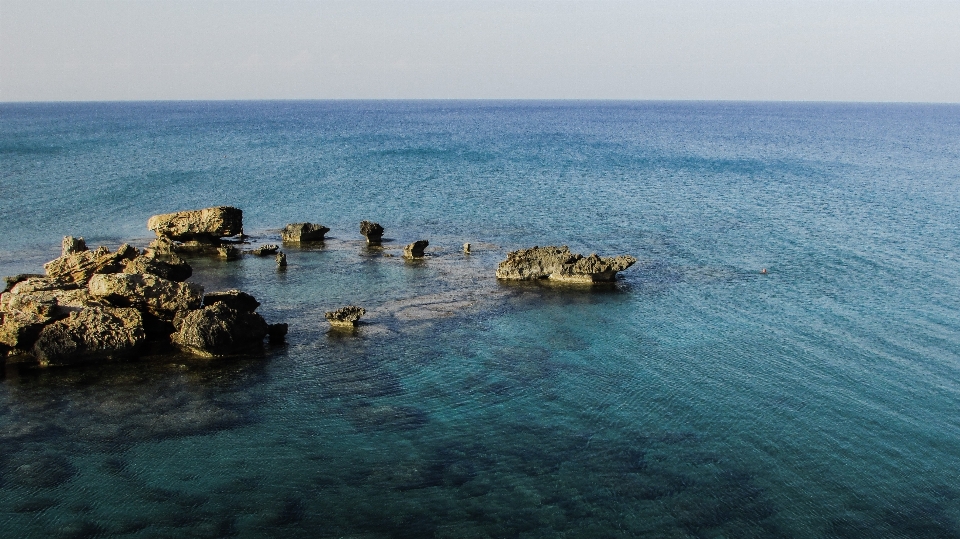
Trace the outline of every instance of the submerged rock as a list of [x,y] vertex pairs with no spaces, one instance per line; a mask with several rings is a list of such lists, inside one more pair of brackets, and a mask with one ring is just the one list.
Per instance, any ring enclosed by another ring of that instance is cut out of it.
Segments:
[[364,220],[360,224],[360,233],[366,237],[368,244],[377,244],[381,243],[384,229],[380,224]]
[[423,258],[425,249],[430,243],[426,240],[419,240],[405,246],[403,253],[404,258],[410,259]]
[[336,310],[325,313],[325,317],[333,327],[341,327],[354,328],[357,322],[366,312],[364,308],[357,306],[347,306]]
[[246,293],[236,289],[231,290],[212,292],[207,293],[203,299],[203,306],[210,306],[219,303],[223,303],[234,309],[244,312],[254,312],[261,305],[254,297]]
[[259,314],[236,310],[221,302],[200,309],[191,311],[178,321],[179,330],[171,335],[171,341],[183,351],[202,357],[213,357],[231,354],[250,352],[261,346],[270,328]]
[[131,308],[116,308],[90,307],[71,313],[69,317],[42,328],[32,351],[40,366],[67,364],[96,360],[124,358],[135,354],[146,338],[142,315],[138,310]]
[[294,223],[287,224],[281,232],[281,238],[283,242],[298,242],[323,241],[325,235],[330,229],[320,224],[306,223]]
[[206,242],[213,242],[220,238],[242,234],[242,210],[228,206],[220,206],[197,210],[185,211],[151,216],[147,223],[147,228],[155,232],[158,238],[163,237],[180,241],[196,240]]
[[525,249],[509,253],[507,259],[499,264],[496,273],[497,279],[510,280],[528,280],[547,279],[575,283],[594,283],[614,281],[617,273],[626,269],[638,261],[633,256],[623,255],[615,257],[599,257],[596,253],[586,257],[582,255],[570,252],[568,247],[547,246]]

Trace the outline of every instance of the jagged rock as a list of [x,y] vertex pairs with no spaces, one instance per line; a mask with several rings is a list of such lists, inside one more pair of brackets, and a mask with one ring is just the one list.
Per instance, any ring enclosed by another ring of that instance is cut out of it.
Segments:
[[333,327],[346,327],[351,328],[355,326],[357,322],[366,312],[364,308],[357,306],[347,306],[330,312],[326,312],[325,317]]
[[430,243],[426,240],[419,240],[408,245],[404,248],[403,255],[405,259],[424,258],[424,250]]
[[496,273],[497,279],[512,280],[526,280],[547,279],[567,282],[582,283],[610,282],[615,280],[617,273],[626,269],[636,262],[636,258],[626,255],[614,257],[600,257],[595,254],[585,257],[579,254],[571,253],[568,247],[546,246],[520,250],[509,253],[507,259],[499,264]]
[[234,309],[243,312],[254,312],[261,305],[254,297],[242,291],[235,289],[213,292],[207,293],[203,299],[203,306],[210,306],[219,303],[223,303]]
[[288,331],[288,324],[284,323],[278,323],[268,325],[268,333],[269,341],[273,344],[278,344],[283,342]]
[[276,256],[276,263],[278,268],[285,269],[287,266],[287,257],[283,252],[279,252]]
[[279,246],[272,244],[266,244],[251,250],[244,251],[245,253],[257,256],[266,256],[275,255],[279,250]]
[[156,254],[159,255],[170,255],[174,253],[176,247],[172,239],[165,237],[159,237],[149,243],[148,247]]
[[61,256],[65,256],[79,252],[88,251],[85,241],[82,237],[75,238],[71,236],[65,236],[62,241],[62,249]]
[[294,223],[287,224],[281,232],[281,238],[283,242],[297,242],[320,241],[324,241],[324,236],[330,229],[322,225],[310,223]]
[[192,268],[188,263],[178,256],[172,254],[159,256],[155,254],[151,255],[142,255],[126,262],[126,263],[121,273],[134,274],[151,274],[172,281],[182,282],[189,278],[192,274]]
[[259,314],[238,311],[221,302],[189,312],[178,321],[179,330],[171,335],[171,341],[181,349],[186,352],[203,357],[213,357],[230,354],[248,352],[262,346],[263,338],[269,333],[269,326]]
[[463,246],[463,253],[466,254],[470,254],[471,252],[471,244],[469,243],[464,243]]
[[0,312],[0,344],[15,351],[25,352],[31,349],[42,328],[50,320],[31,313],[15,312]]
[[116,252],[112,253],[103,246],[93,251],[82,251],[62,256],[45,264],[44,268],[48,276],[63,282],[84,286],[94,274],[113,273],[122,271],[127,261],[136,258],[141,253],[135,248],[124,243]]
[[225,245],[217,248],[218,256],[226,260],[234,260],[240,257],[241,251],[233,246]]
[[90,307],[71,313],[69,317],[44,327],[40,332],[32,351],[40,366],[68,364],[103,359],[117,359],[134,355],[146,339],[142,314],[134,308],[114,308]]
[[50,288],[50,279],[29,279],[18,284],[9,292],[4,293],[0,298],[0,311],[24,313],[36,317],[45,323],[68,316],[71,312],[92,306],[106,306],[105,302],[93,296],[85,289],[77,289],[74,285],[66,288]]
[[12,276],[5,276],[4,279],[6,285],[4,289],[1,293],[10,291],[15,285],[27,279],[32,278],[46,278],[46,275],[40,274],[17,274]]
[[105,299],[116,306],[142,309],[162,320],[172,321],[177,312],[198,309],[202,305],[203,289],[199,284],[171,281],[151,274],[135,274],[117,273],[115,274],[99,274],[92,277],[88,285],[88,289],[91,295]]
[[177,212],[152,216],[147,223],[147,228],[155,232],[158,238],[162,237],[182,241],[195,240],[211,242],[223,237],[232,236],[242,233],[242,209],[226,206],[221,206],[197,210]]
[[369,244],[377,244],[381,243],[384,229],[380,224],[364,220],[360,224],[360,233],[365,236]]

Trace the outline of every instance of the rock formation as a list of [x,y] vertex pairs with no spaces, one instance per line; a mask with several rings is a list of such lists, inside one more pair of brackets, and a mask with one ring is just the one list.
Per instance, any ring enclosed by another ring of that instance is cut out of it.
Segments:
[[507,259],[499,264],[495,274],[498,279],[509,280],[527,280],[548,279],[558,281],[576,283],[598,283],[615,281],[617,273],[626,269],[638,261],[633,256],[623,255],[615,257],[599,257],[596,253],[586,257],[582,255],[570,252],[568,247],[547,246],[525,249],[509,253]]
[[268,333],[272,342],[282,342],[287,329],[285,324],[268,325],[255,311],[260,302],[238,289],[204,295],[202,286],[184,281],[193,273],[188,263],[174,255],[160,255],[150,251],[144,254],[125,244],[114,253],[103,247],[89,251],[81,240],[68,237],[63,241],[63,256],[44,265],[48,275],[24,274],[6,278],[6,288],[0,296],[0,358],[42,367],[132,357],[138,355],[147,341],[173,344],[188,352],[206,357],[239,352],[259,346]]
[[242,209],[226,206],[220,206],[197,210],[177,212],[152,216],[147,223],[147,228],[155,232],[158,238],[164,237],[173,240],[182,241],[195,240],[205,242],[216,242],[221,238],[242,234]]
[[269,256],[276,255],[279,250],[279,246],[274,244],[266,244],[253,249],[244,251],[244,253],[249,254],[256,256]]
[[366,312],[364,308],[357,306],[347,306],[336,310],[325,313],[325,317],[333,327],[350,328],[355,327],[356,323]]
[[382,236],[384,232],[384,228],[380,224],[364,220],[360,224],[360,233],[366,237],[368,244],[380,244],[382,240]]
[[424,250],[430,243],[426,240],[419,240],[405,246],[403,253],[404,258],[411,259],[418,259],[424,257]]
[[283,269],[287,268],[287,258],[284,252],[279,252],[276,256],[275,260],[278,268]]
[[61,256],[66,256],[78,252],[87,251],[88,249],[84,240],[82,237],[75,238],[71,236],[64,236],[62,243],[62,251]]
[[324,236],[330,229],[322,225],[310,223],[294,223],[287,224],[281,232],[281,238],[283,242],[299,242],[324,241]]
[[219,257],[228,260],[234,260],[240,258],[241,251],[235,247],[231,245],[223,245],[216,248]]
[[463,246],[463,253],[466,254],[470,254],[471,252],[471,244],[469,243],[464,243]]

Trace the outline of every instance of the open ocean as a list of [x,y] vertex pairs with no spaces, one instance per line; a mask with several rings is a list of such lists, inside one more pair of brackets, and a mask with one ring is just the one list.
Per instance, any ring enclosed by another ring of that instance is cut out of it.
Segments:
[[[89,246],[149,243],[146,221],[153,214],[219,205],[239,206],[254,244],[277,243],[284,224],[309,220],[332,228],[325,243],[301,249],[284,245],[291,266],[279,273],[272,258],[187,258],[206,291],[236,287],[255,295],[268,322],[289,322],[288,344],[251,358],[213,361],[171,356],[97,366],[29,371],[7,366],[0,381],[0,537],[68,537],[629,538],[935,538],[960,537],[960,105],[679,102],[289,102],[0,104],[0,275],[42,271],[42,263],[58,256],[62,235],[84,236]],[[640,260],[613,287],[591,288],[498,283],[493,271],[510,250],[555,244],[605,256],[631,254]],[[369,310],[356,334],[331,333],[322,313],[352,303]],[[357,227],[363,218],[385,226],[385,251],[367,249]],[[403,244],[428,238],[428,259],[410,264],[398,256]]]

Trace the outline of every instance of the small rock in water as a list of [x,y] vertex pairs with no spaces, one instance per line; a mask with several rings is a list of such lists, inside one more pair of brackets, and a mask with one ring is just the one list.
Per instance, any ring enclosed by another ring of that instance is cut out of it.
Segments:
[[294,223],[287,224],[281,232],[281,238],[283,242],[299,242],[324,241],[324,236],[330,229],[320,224],[308,223]]
[[245,253],[257,256],[266,256],[275,255],[279,250],[279,246],[272,244],[268,244],[260,246],[254,249],[245,251]]
[[464,243],[463,246],[463,253],[466,254],[470,254],[471,252],[471,244],[469,243]]
[[366,312],[364,308],[357,306],[347,306],[336,310],[324,313],[326,318],[332,326],[337,327],[354,328],[357,322]]
[[228,260],[233,260],[239,258],[240,252],[236,247],[225,245],[217,248],[217,250],[219,257]]
[[368,244],[377,244],[381,243],[384,229],[380,224],[364,220],[360,224],[360,231],[362,235],[366,237]]
[[285,253],[279,251],[276,256],[276,263],[278,268],[287,268],[287,259]]
[[410,259],[423,258],[425,249],[430,243],[426,240],[419,240],[404,247],[404,258]]
[[520,250],[509,253],[507,259],[499,264],[496,273],[497,279],[510,280],[528,280],[545,279],[575,283],[614,282],[617,273],[628,268],[638,260],[626,254],[615,257],[600,257],[595,254],[585,256],[571,252],[567,246],[546,246]]

